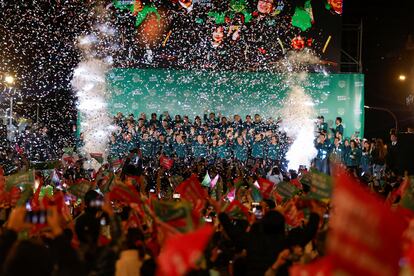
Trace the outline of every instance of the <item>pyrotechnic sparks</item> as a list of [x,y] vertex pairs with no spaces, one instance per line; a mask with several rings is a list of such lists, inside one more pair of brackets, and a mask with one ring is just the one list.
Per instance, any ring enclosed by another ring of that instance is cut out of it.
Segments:
[[99,14],[107,10],[100,9],[97,18],[98,23],[94,27],[93,33],[82,36],[78,38],[78,46],[82,51],[84,60],[80,62],[74,72],[72,83],[78,98],[78,109],[82,118],[81,130],[83,133],[83,142],[84,140],[83,150],[86,154],[95,153],[102,153],[105,157],[109,135],[113,129],[111,117],[107,108],[107,97],[110,96],[107,90],[105,79],[106,75],[112,64],[111,52],[117,48],[115,41],[116,30],[107,23],[100,23],[99,19],[105,18],[105,14]]
[[315,128],[314,123],[315,113],[313,100],[311,96],[305,91],[303,83],[307,80],[308,75],[306,71],[307,66],[317,63],[318,59],[309,52],[291,52],[284,61],[285,66],[291,69],[285,76],[285,80],[290,89],[287,97],[284,101],[284,105],[281,111],[282,122],[281,127],[293,141],[286,155],[286,159],[289,161],[288,166],[289,169],[296,170],[302,165],[309,167],[317,152],[314,146]]

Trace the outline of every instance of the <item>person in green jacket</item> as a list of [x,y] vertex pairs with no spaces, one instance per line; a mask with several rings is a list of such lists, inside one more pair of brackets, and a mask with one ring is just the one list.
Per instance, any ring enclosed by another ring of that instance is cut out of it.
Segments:
[[122,158],[124,153],[123,152],[121,146],[121,140],[113,133],[110,138],[109,145],[108,144],[109,149],[109,153],[108,155],[109,159],[115,159]]
[[256,134],[254,140],[252,138],[251,143],[251,154],[252,158],[257,159],[264,159],[265,155],[265,142],[262,137],[262,134]]
[[125,148],[128,154],[132,149],[133,149],[137,147],[137,144],[135,143],[133,135],[130,133],[126,133],[124,137],[124,140]]
[[329,157],[330,162],[334,164],[342,164],[344,160],[345,151],[344,146],[340,143],[340,139],[337,137],[335,137],[334,140]]
[[336,133],[340,132],[339,133],[343,136],[344,134],[344,128],[342,124],[342,119],[341,117],[337,117],[335,121],[335,129],[333,128],[331,128],[331,130],[336,138]]
[[240,162],[243,164],[247,161],[248,155],[248,146],[245,142],[242,136],[238,136],[236,140],[236,144],[235,142],[232,147],[234,155],[235,160],[239,161]]
[[358,169],[360,164],[361,155],[361,151],[357,144],[355,140],[351,140],[350,143],[349,154],[348,152],[347,158],[345,163],[347,167],[350,171],[354,173],[358,173]]
[[192,153],[194,158],[197,159],[206,158],[208,155],[208,148],[207,144],[206,144],[203,136],[202,135],[198,135],[197,137],[197,141],[193,142],[192,147]]
[[209,156],[208,160],[209,164],[214,164],[217,157],[218,150],[218,146],[219,136],[216,136],[212,138],[209,149]]
[[140,141],[139,147],[141,151],[144,162],[150,159],[154,156],[154,143],[151,138],[150,138],[148,133],[143,133],[142,138]]
[[188,154],[188,147],[183,138],[181,134],[177,134],[175,137],[175,141],[173,142],[172,147],[173,152],[177,158],[181,161],[184,161]]
[[322,133],[320,133],[319,137],[315,142],[315,147],[317,151],[317,155],[315,159],[315,166],[317,170],[323,173],[328,174],[330,173],[329,166],[329,159],[328,159],[331,149],[331,145],[329,141],[326,137],[326,134]]
[[361,174],[363,173],[365,174],[372,175],[372,169],[371,165],[372,165],[371,145],[369,141],[367,140],[366,139],[363,143],[363,148],[361,154],[360,169],[361,167]]
[[328,131],[328,125],[324,120],[324,116],[318,116],[317,127],[318,134],[319,133],[325,133],[325,135]]
[[275,165],[279,162],[280,158],[279,153],[280,155],[280,148],[277,136],[273,135],[267,145],[267,153],[266,158],[269,164],[269,166],[273,167]]
[[227,160],[231,159],[231,151],[228,142],[227,142],[223,139],[219,139],[218,142],[217,153],[217,157],[218,159]]
[[158,139],[155,144],[155,154],[160,155],[162,154],[168,157],[171,157],[173,153],[172,147],[170,143],[169,144],[169,139],[168,139],[161,133],[160,135],[159,133]]

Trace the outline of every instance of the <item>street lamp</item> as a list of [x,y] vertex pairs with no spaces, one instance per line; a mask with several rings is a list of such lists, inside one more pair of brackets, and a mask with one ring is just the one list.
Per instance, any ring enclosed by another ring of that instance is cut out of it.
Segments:
[[382,111],[386,112],[391,115],[394,120],[395,126],[395,130],[397,134],[398,132],[398,120],[395,114],[390,110],[386,108],[380,107],[376,107],[364,105],[364,108],[368,109],[379,110],[377,111]]
[[3,86],[4,84],[6,88],[9,88],[10,94],[10,108],[9,110],[10,114],[9,127],[9,131],[12,131],[13,127],[13,97],[11,94],[11,93],[13,89],[13,85],[15,81],[15,79],[12,75],[2,72],[0,72],[1,73],[3,74]]
[[401,81],[405,81],[406,80],[406,76],[404,74],[400,74],[402,75],[399,75],[398,79]]

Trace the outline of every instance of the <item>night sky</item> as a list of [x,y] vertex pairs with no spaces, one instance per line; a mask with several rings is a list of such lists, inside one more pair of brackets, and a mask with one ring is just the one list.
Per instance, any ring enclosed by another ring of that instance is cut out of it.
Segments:
[[[0,2],[0,71],[11,71],[17,76],[19,89],[23,98],[24,105],[15,107],[18,113],[24,112],[28,117],[35,118],[37,102],[41,105],[41,122],[47,124],[57,135],[64,134],[70,121],[75,119],[74,97],[69,85],[73,69],[77,64],[79,56],[73,42],[78,35],[88,28],[88,7],[75,3],[80,1],[66,1],[74,4],[64,6],[59,3],[64,1],[27,1],[23,4],[15,4],[8,0]],[[367,105],[389,108],[396,113],[402,130],[408,126],[414,125],[414,108],[406,106],[406,98],[410,93],[414,93],[414,72],[412,66],[414,59],[414,50],[408,50],[407,43],[410,34],[414,35],[414,25],[412,21],[413,1],[397,1],[393,4],[381,5],[376,1],[345,0],[343,23],[354,23],[363,22],[363,51],[362,56],[363,72],[366,76],[365,100]],[[387,137],[387,132],[394,124],[392,118],[387,113],[366,110],[365,133],[367,137]],[[401,73],[407,76],[406,82],[399,82],[398,77]],[[5,106],[6,98],[3,92],[0,96],[0,103]],[[343,43],[350,43],[345,37]]]
[[[414,35],[414,25],[412,21],[412,13],[414,9],[414,1],[400,1],[390,2],[386,5],[376,1],[346,0],[345,5],[344,23],[356,23],[362,20],[363,24],[363,51],[362,55],[363,71],[366,79],[365,94],[365,103],[369,106],[385,107],[390,109],[397,115],[401,130],[405,131],[407,126],[414,126],[414,106],[406,106],[406,98],[410,93],[414,93],[414,73],[413,69],[414,51],[407,50],[406,46],[409,34]],[[379,111],[366,110],[366,117],[365,128],[366,136],[375,137],[387,137],[387,131],[395,125],[391,116],[386,113]],[[401,82],[397,79],[400,74],[405,74],[407,78],[406,82]]]

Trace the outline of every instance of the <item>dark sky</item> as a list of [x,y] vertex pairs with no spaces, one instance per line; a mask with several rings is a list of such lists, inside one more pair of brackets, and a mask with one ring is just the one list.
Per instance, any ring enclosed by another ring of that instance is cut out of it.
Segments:
[[[363,49],[362,54],[363,72],[366,78],[365,95],[366,105],[390,108],[397,116],[402,130],[408,126],[414,125],[414,106],[408,107],[406,103],[406,98],[410,93],[414,93],[414,76],[413,72],[414,56],[414,51],[407,51],[406,46],[408,36],[414,33],[414,28],[412,12],[414,8],[414,1],[407,0],[390,2],[386,4],[376,1],[345,0],[345,10],[344,23],[353,23],[363,20]],[[382,137],[387,136],[387,129],[393,127],[394,122],[391,116],[381,111],[366,110],[366,135],[373,137],[378,136]],[[406,82],[401,82],[397,79],[400,74],[405,74],[407,78]]]
[[[65,122],[73,118],[73,95],[68,88],[72,68],[76,65],[78,56],[72,42],[76,36],[86,29],[88,22],[87,10],[80,6],[77,1],[68,1],[75,4],[62,8],[58,1],[27,1],[21,5],[14,5],[15,1],[7,0],[0,1],[0,38],[0,71],[10,68],[19,68],[15,73],[20,77],[20,85],[25,87],[29,100],[24,112],[32,116],[35,112],[35,102],[39,101],[44,105],[42,117],[57,124],[61,123],[59,118],[63,116]],[[362,54],[363,72],[366,76],[366,104],[372,106],[387,107],[396,113],[402,128],[413,124],[413,105],[409,108],[405,103],[406,98],[414,89],[414,72],[412,66],[414,62],[414,51],[407,51],[406,44],[409,34],[414,34],[413,16],[411,14],[414,9],[414,1],[407,0],[390,2],[382,4],[378,1],[344,0],[344,23],[354,23],[363,22],[363,49]],[[366,114],[365,134],[369,137],[386,137],[388,131],[394,124],[392,119],[388,114],[367,109]],[[59,109],[55,107],[61,98],[72,103]],[[406,83],[398,81],[399,73],[407,75]],[[25,85],[28,77],[31,81],[36,79],[36,85]],[[345,38],[343,43],[355,43]],[[0,102],[5,100],[0,93]],[[41,10],[48,9],[47,15]]]

